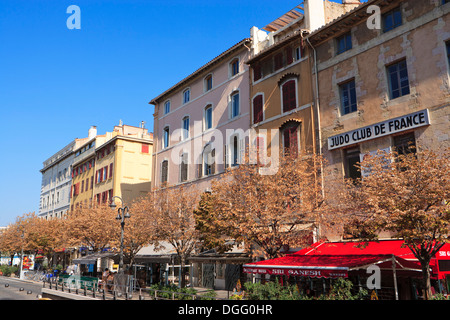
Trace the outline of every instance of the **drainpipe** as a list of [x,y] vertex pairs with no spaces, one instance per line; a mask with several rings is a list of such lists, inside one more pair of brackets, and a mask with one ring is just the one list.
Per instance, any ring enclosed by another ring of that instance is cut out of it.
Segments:
[[[320,114],[319,91],[318,69],[317,60],[317,55],[316,50],[310,42],[308,37],[306,37],[306,40],[313,51],[314,59],[315,86],[316,90],[315,91],[315,103],[317,110],[318,138],[319,136],[319,154],[322,158],[323,155],[322,148],[322,140],[321,129]],[[321,188],[323,200],[325,198],[324,185],[324,171],[323,164],[321,161]],[[320,235],[320,231],[318,226],[317,230],[317,234],[318,238]],[[303,34],[302,37],[303,39]]]

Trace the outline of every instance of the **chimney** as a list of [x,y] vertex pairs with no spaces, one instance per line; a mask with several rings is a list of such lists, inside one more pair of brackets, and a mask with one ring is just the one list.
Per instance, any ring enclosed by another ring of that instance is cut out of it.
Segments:
[[304,0],[304,6],[305,18],[306,28],[312,32],[316,30],[325,25],[325,15],[324,0]]
[[90,140],[96,137],[97,135],[97,127],[95,126],[91,126],[90,130],[89,128],[88,139]]

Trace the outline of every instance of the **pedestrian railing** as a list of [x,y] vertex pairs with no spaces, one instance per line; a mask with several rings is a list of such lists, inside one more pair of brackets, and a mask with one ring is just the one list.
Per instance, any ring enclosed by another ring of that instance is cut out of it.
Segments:
[[115,283],[113,287],[99,286],[98,283],[98,279],[82,279],[83,277],[76,276],[60,277],[50,277],[44,280],[43,281],[43,287],[48,288],[52,290],[105,300],[221,300],[219,298],[197,294],[193,294],[156,289],[131,287],[128,285],[122,285]]

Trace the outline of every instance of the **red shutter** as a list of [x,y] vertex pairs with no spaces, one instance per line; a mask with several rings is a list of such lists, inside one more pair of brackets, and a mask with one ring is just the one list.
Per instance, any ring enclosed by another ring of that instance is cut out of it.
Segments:
[[275,54],[274,61],[274,69],[277,70],[282,68],[283,66],[283,55],[284,54],[280,53],[276,55]]
[[144,153],[148,154],[149,152],[149,145],[145,144],[142,144],[142,153]]
[[262,121],[263,121],[263,102],[262,95],[257,95],[253,100],[253,123],[258,123]]
[[298,136],[297,129],[298,131],[298,126],[290,126],[292,127],[287,127],[283,132],[284,151],[292,155],[297,155],[298,153]]
[[253,71],[254,81],[258,81],[257,80],[261,79],[262,76],[261,71],[261,65],[256,65],[253,67]]
[[286,60],[287,64],[289,64],[293,63],[293,54],[291,46],[290,48],[289,46],[286,50]]
[[102,182],[103,180],[103,168],[99,170],[99,182]]
[[112,178],[113,172],[113,163],[110,164],[109,173],[109,177]]
[[296,99],[295,84],[295,80],[290,80],[284,84],[283,85],[282,89],[283,93],[283,112],[286,112],[296,108]]

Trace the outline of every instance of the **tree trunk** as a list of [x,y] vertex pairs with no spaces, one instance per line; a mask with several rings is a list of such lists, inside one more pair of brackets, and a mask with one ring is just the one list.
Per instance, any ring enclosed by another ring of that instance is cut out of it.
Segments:
[[431,293],[431,289],[430,272],[429,268],[430,270],[429,264],[430,266],[430,260],[424,261],[423,259],[421,262],[422,267],[423,283],[423,296],[424,300],[429,300],[432,294]]
[[185,266],[186,260],[184,256],[181,256],[181,261],[180,266],[181,270],[180,275],[181,279],[179,280],[180,282],[180,286],[181,288],[185,288],[186,284],[185,277]]

